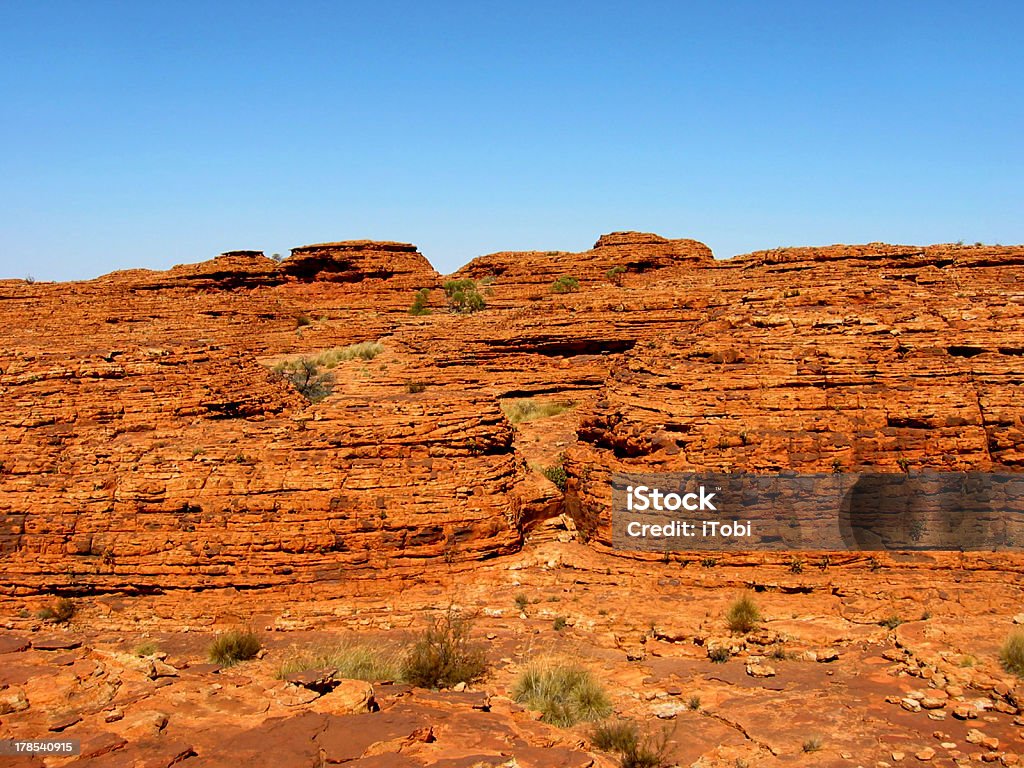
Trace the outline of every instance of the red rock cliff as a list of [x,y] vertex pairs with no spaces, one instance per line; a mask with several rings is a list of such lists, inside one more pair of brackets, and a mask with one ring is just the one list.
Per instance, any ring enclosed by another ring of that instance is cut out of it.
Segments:
[[[280,265],[256,252],[238,252],[164,272],[133,270],[68,285],[0,281],[0,545],[3,582],[7,590],[201,588],[214,585],[252,586],[404,575],[500,555],[520,545],[525,521],[562,510],[562,497],[535,469],[563,453],[568,476],[565,506],[597,547],[608,543],[607,475],[613,469],[900,467],[1024,467],[1022,278],[1024,247],[867,245],[763,252],[718,263],[700,242],[614,232],[583,253],[498,253],[476,259],[456,274],[478,280],[488,308],[471,315],[449,315],[435,289],[427,317],[407,314],[416,288],[437,286],[442,280],[412,245],[358,241],[302,247]],[[376,357],[342,360],[331,370],[333,392],[311,404],[273,369],[275,364],[370,341],[381,343]],[[575,404],[566,433],[510,425],[499,406],[508,397],[568,400]],[[565,274],[580,281],[577,291],[554,292],[552,282]]]

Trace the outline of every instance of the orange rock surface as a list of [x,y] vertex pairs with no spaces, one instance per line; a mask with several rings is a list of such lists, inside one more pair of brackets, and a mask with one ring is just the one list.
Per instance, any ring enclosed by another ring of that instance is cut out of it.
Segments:
[[[1024,467],[1024,247],[867,245],[777,249],[716,262],[701,242],[613,232],[582,253],[502,252],[475,259],[451,277],[475,280],[488,306],[472,315],[447,312],[441,277],[411,244],[355,241],[304,246],[280,263],[248,250],[165,271],[130,270],[67,285],[0,280],[0,604],[6,630],[0,637],[0,737],[60,733],[93,737],[91,765],[212,764],[219,743],[277,745],[302,766],[326,757],[375,765],[426,765],[443,758],[545,765],[545,747],[564,765],[612,765],[587,742],[585,729],[559,732],[507,703],[515,675],[529,658],[556,648],[593,666],[612,689],[616,712],[649,723],[677,722],[674,759],[684,765],[877,765],[934,748],[934,760],[1012,760],[1023,751],[1019,683],[998,666],[998,646],[1019,612],[1022,557],[1008,553],[790,556],[738,553],[723,557],[626,555],[610,549],[609,475],[614,471],[979,469],[1018,472]],[[349,632],[392,638],[452,603],[476,612],[496,670],[471,692],[496,697],[488,712],[467,698],[396,689],[379,714],[337,714],[274,679],[274,668],[292,643]],[[268,633],[268,655],[223,681],[200,663],[210,631],[248,623]],[[310,403],[276,367],[305,358],[330,362],[331,394]],[[765,608],[764,635],[731,637],[721,618],[729,601],[751,588]],[[150,677],[128,651],[150,636],[159,640],[178,677]],[[78,610],[66,629],[32,616],[57,595],[70,596]],[[372,720],[378,738],[343,756],[352,716]],[[561,412],[512,423],[514,401]],[[429,315],[409,315],[415,291],[430,288]],[[77,647],[46,649],[49,634],[80,638]],[[722,644],[740,660],[711,664],[708,651]],[[364,341],[380,343],[376,354],[339,353]],[[552,290],[562,276],[579,281],[575,290]],[[427,739],[425,721],[445,723]],[[976,726],[988,742],[966,740]],[[820,735],[824,750],[803,749]]]

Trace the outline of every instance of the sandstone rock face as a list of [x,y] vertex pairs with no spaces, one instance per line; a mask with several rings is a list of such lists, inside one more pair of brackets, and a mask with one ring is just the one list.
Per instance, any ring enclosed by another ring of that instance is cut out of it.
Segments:
[[601,236],[591,250],[580,253],[551,252],[501,252],[476,258],[456,273],[456,277],[492,281],[506,290],[495,290],[495,302],[502,306],[542,300],[550,296],[552,282],[563,275],[577,279],[583,291],[606,288],[617,283],[641,285],[650,281],[654,274],[679,267],[714,266],[715,262],[710,249],[699,241],[684,239],[670,240],[653,234],[632,232],[617,232]]
[[593,250],[608,258],[615,258],[623,266],[638,272],[669,266],[681,262],[692,262],[697,265],[707,266],[713,264],[713,256],[710,249],[699,241],[688,239],[667,239],[651,233],[625,232],[615,232],[600,236],[595,244]]
[[[450,315],[435,289],[427,317],[407,314],[416,289],[437,287],[442,280],[411,244],[352,241],[300,247],[282,265],[250,250],[163,272],[133,270],[63,285],[0,281],[0,540],[2,588],[10,592],[246,587],[413,576],[427,568],[456,567],[517,550],[528,527],[569,512],[561,531],[579,528],[597,548],[608,545],[608,476],[613,470],[901,468],[1019,468],[1024,465],[1021,362],[1024,358],[1024,247],[846,245],[762,252],[718,263],[700,242],[612,232],[583,253],[498,253],[476,259],[455,275],[477,279],[488,306],[474,315]],[[307,402],[272,366],[371,340],[383,345],[377,357],[345,360],[329,371],[334,389],[322,402]],[[504,400],[566,401],[573,408],[558,421],[512,425],[500,409]],[[563,460],[566,496],[538,472]],[[551,284],[565,274],[579,280],[579,290],[558,294]]]
[[438,276],[427,260],[419,253],[414,245],[402,243],[359,240],[303,246],[292,250],[291,257],[282,264],[282,272],[289,277],[302,281],[324,281],[346,283],[368,281],[382,281],[395,289],[415,289],[434,286],[437,282]]
[[580,526],[602,543],[609,543],[610,471],[769,470],[796,469],[811,472],[918,469],[1019,471],[1024,464],[1024,416],[1020,371],[1024,355],[1023,248],[945,247],[916,248],[879,245],[761,252],[656,283],[648,289],[647,310],[651,320],[673,306],[676,321],[659,323],[660,335],[643,338],[615,362],[598,399],[578,428],[579,442],[569,450],[570,506]]
[[141,280],[135,283],[136,290],[157,290],[178,287],[209,290],[213,289],[228,290],[278,284],[282,281],[278,264],[260,251],[243,251],[229,251],[211,260],[197,264],[179,265],[166,272],[153,272],[150,280]]

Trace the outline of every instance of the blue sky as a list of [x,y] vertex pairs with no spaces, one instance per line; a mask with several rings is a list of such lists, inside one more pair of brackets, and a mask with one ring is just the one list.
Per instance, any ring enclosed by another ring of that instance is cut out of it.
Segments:
[[369,238],[411,241],[444,273],[483,253],[507,249],[584,250],[604,231],[635,229],[704,240],[720,258],[765,247],[843,242],[1024,242],[1024,4],[1017,2],[724,2],[708,3],[280,2],[60,2],[0,0],[0,276],[77,280],[128,267],[164,268],[239,247],[286,253],[288,248],[323,240]]

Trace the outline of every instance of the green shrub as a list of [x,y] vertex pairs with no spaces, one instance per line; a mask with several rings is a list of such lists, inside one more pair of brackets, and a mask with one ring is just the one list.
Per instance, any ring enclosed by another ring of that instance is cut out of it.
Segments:
[[208,656],[211,661],[224,667],[232,666],[240,662],[254,658],[259,652],[262,646],[258,635],[250,629],[236,629],[217,636],[209,648]]
[[561,632],[567,625],[567,620],[564,616],[559,616],[554,619],[553,626],[553,630]]
[[689,699],[687,703],[689,709],[694,710],[699,710],[701,706],[701,699],[699,695],[692,695]]
[[617,286],[621,286],[623,282],[623,277],[627,270],[624,266],[618,265],[609,269],[605,274],[607,279]]
[[513,688],[513,699],[529,708],[541,712],[543,721],[562,727],[569,727],[579,722],[599,720],[609,715],[611,711],[611,704],[604,690],[589,671],[579,665],[544,661],[531,663],[519,676]]
[[557,464],[542,468],[541,473],[562,492],[566,491],[568,477],[567,472],[561,464]]
[[800,558],[793,556],[790,561],[789,568],[790,572],[794,574],[802,574],[804,567],[804,561]]
[[579,291],[579,280],[571,276],[566,275],[558,278],[551,284],[551,291],[555,293],[570,293]]
[[422,288],[415,294],[415,298],[409,310],[409,314],[415,316],[421,316],[431,314],[429,307],[430,289],[426,288]]
[[879,625],[891,630],[894,629],[904,623],[903,619],[894,614],[879,621]]
[[761,620],[760,611],[753,599],[749,595],[744,595],[736,600],[730,607],[726,615],[727,624],[730,630],[734,632],[746,633],[752,631]]
[[378,341],[357,343],[343,347],[328,349],[315,355],[295,360],[282,361],[273,367],[273,371],[284,377],[310,402],[320,402],[332,392],[334,383],[334,375],[322,371],[323,368],[332,369],[342,362],[358,359],[363,360],[372,360],[384,350],[384,345]]
[[1020,677],[1024,677],[1024,631],[1017,630],[1009,634],[1000,648],[999,657],[1003,667],[1007,671]]
[[399,660],[395,653],[374,645],[349,643],[345,642],[334,646],[323,645],[308,649],[294,650],[282,663],[278,671],[278,677],[282,679],[299,672],[328,669],[341,678],[362,680],[373,682],[396,680],[400,677]]
[[728,647],[722,646],[716,646],[709,649],[707,654],[710,660],[714,663],[726,663],[731,657],[731,652]]
[[418,381],[411,381],[406,383],[406,391],[411,394],[422,393],[426,388],[426,384],[422,382]]
[[331,374],[321,372],[319,367],[314,360],[307,358],[299,360],[280,363],[274,367],[274,371],[279,374],[293,386],[304,398],[313,403],[319,402],[326,398],[333,390],[334,379]]
[[667,756],[669,731],[664,730],[659,738],[652,738],[650,734],[641,735],[640,728],[633,722],[626,719],[614,722],[601,724],[595,727],[590,736],[592,745],[599,750],[619,754],[619,765],[623,768],[662,768],[668,764]]
[[133,654],[138,657],[145,657],[152,656],[158,652],[158,645],[153,641],[143,641],[136,646],[133,651]]
[[312,324],[312,320],[309,316],[304,314],[300,314],[295,317],[295,322],[296,328],[306,327]]
[[815,736],[807,739],[802,746],[802,751],[805,753],[812,753],[821,750],[823,743],[820,737]]
[[37,615],[40,619],[60,624],[67,623],[75,615],[75,605],[69,598],[59,598],[52,604],[40,610]]
[[451,312],[466,314],[482,310],[486,305],[484,298],[479,292],[475,281],[471,279],[445,281],[443,287]]
[[402,679],[411,684],[428,688],[447,688],[462,682],[468,683],[480,678],[486,672],[486,662],[483,649],[470,639],[472,621],[450,609],[446,613],[438,617],[427,626],[415,641],[403,660],[401,669]]
[[515,603],[520,612],[524,612],[529,603],[528,596],[524,593],[518,593],[515,597]]
[[509,421],[513,424],[517,424],[554,416],[558,415],[575,407],[577,403],[570,401],[559,401],[537,402],[532,399],[507,399],[501,401],[501,410]]

